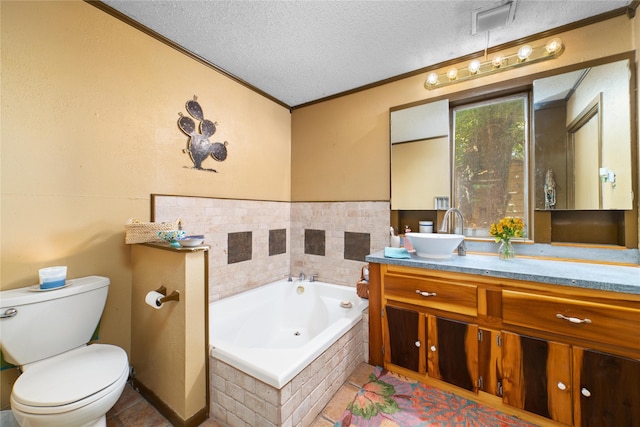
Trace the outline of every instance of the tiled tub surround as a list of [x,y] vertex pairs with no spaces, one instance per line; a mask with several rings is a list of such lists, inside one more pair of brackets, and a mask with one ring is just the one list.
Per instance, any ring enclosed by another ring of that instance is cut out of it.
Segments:
[[210,246],[209,257],[209,303],[280,279],[290,272],[294,277],[303,271],[306,275],[319,274],[319,280],[337,284],[355,286],[367,254],[380,250],[388,245],[389,202],[293,202],[257,201],[198,197],[153,195],[153,218],[157,223],[182,218],[187,234],[205,234],[205,244]]
[[[277,202],[261,202],[241,200],[156,195],[152,198],[154,211],[151,216],[156,222],[171,221],[177,218],[182,219],[186,233],[205,235],[205,244],[210,247],[209,253],[208,292],[210,302],[281,279],[290,269],[290,258],[288,252],[269,255],[269,242],[270,230],[286,230],[285,246],[289,247],[290,208],[289,203]],[[247,237],[250,241],[250,247],[245,247]],[[231,242],[232,249],[228,250]]]
[[[360,275],[360,270],[365,261],[366,253],[361,249],[367,246],[367,239],[371,253],[382,249],[389,244],[388,235],[390,216],[390,202],[297,202],[291,204],[291,270],[294,275],[300,272],[319,274],[319,279],[331,283],[354,286]],[[309,236],[308,230],[323,230],[325,235],[324,256],[315,254],[304,239]]]
[[225,425],[234,427],[277,426],[291,427],[295,426],[308,427],[320,412],[355,369],[364,359],[364,333],[363,321],[360,321],[302,371],[280,389],[275,388],[215,358],[210,358],[210,375],[211,415]]
[[362,321],[362,314],[368,306],[368,300],[359,298],[354,287],[333,284],[317,281],[296,280],[291,283],[284,279],[279,281],[214,302],[209,305],[209,343],[212,357],[219,359],[276,388],[281,388],[356,324]]

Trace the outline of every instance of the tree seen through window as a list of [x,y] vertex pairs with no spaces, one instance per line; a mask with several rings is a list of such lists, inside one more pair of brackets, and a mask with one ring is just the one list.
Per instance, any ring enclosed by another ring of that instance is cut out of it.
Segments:
[[527,180],[526,176],[527,158],[527,94],[522,94],[479,103],[461,106],[453,109],[454,136],[454,204],[464,215],[467,236],[489,236],[488,230],[491,224],[506,216],[520,217],[527,225]]

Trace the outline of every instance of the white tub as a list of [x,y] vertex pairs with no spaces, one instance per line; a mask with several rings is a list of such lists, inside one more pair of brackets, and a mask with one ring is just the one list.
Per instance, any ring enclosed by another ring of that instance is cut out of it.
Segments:
[[[319,282],[297,281],[291,282],[279,281],[210,304],[209,313],[210,355],[276,388],[280,389],[335,342],[362,318],[362,313],[368,306],[368,300],[359,298],[354,287],[342,286]],[[345,302],[352,307],[345,308]]]

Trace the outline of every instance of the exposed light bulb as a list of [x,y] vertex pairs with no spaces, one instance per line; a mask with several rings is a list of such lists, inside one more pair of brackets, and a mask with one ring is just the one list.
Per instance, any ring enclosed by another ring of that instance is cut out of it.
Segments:
[[427,84],[431,85],[432,86],[436,85],[438,82],[438,77],[437,73],[433,72],[427,76]]
[[517,55],[520,60],[520,61],[524,61],[531,55],[533,48],[529,45],[525,45],[521,47],[520,47],[518,51]]
[[475,59],[470,62],[468,66],[468,69],[471,74],[475,74],[479,71],[481,64],[479,60]]
[[550,54],[552,54],[556,53],[562,49],[563,45],[561,39],[557,38],[555,38],[549,41],[545,46],[546,51]]
[[542,61],[555,58],[562,54],[565,48],[563,41],[559,38],[553,38],[545,44],[537,44],[535,45],[525,44],[519,47],[516,52],[512,52],[507,55],[498,52],[492,59],[488,59],[486,53],[483,58],[474,59],[468,62],[466,70],[462,64],[452,66],[440,73],[434,72],[428,73],[424,85],[425,88],[430,90],[435,89],[482,76],[509,70],[513,68],[530,64],[534,64]]

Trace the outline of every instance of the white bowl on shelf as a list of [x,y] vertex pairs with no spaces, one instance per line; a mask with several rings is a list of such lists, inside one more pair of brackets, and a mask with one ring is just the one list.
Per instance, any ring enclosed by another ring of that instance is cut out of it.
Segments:
[[204,241],[204,236],[202,235],[189,235],[191,236],[186,236],[182,239],[177,242],[183,247],[196,247],[201,245]]

